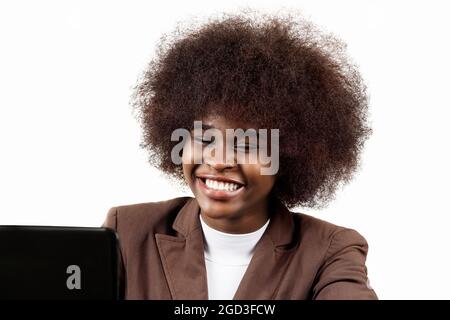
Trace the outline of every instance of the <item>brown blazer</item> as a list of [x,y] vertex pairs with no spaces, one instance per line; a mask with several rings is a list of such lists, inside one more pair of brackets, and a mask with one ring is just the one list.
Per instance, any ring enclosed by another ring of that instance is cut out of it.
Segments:
[[[377,295],[369,285],[365,263],[368,247],[364,238],[354,230],[338,226],[304,214],[289,212],[285,206],[278,202],[268,227],[256,246],[254,255],[235,294],[234,299],[377,299]],[[125,299],[208,299],[206,270],[204,258],[203,235],[199,217],[199,205],[195,198],[183,197],[160,202],[146,203],[114,207],[109,210],[104,226],[115,230],[118,234],[123,258]]]

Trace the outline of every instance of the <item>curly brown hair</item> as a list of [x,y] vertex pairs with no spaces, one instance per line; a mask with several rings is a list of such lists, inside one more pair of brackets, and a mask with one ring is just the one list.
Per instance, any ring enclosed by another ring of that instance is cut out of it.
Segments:
[[306,19],[292,16],[275,16],[261,15],[256,18],[240,13],[211,19],[199,28],[176,29],[171,38],[164,35],[159,44],[157,56],[149,64],[135,88],[132,104],[137,112],[143,132],[141,147],[149,151],[149,162],[178,181],[184,181],[182,166],[171,162],[171,150],[176,143],[170,140],[173,129],[182,128],[191,129],[194,121],[216,111],[230,120],[248,121],[262,128],[279,128],[280,167],[272,193],[289,208],[297,206],[322,207],[332,199],[338,186],[349,182],[359,166],[361,150],[365,141],[371,134],[371,128],[367,125],[368,107],[368,98],[365,85],[356,66],[347,55],[345,44],[333,35],[324,33]]

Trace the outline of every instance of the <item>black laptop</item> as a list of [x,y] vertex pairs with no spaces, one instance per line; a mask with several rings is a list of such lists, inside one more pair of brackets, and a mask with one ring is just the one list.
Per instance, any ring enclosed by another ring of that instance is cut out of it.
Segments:
[[0,299],[104,299],[113,300],[120,299],[119,276],[120,271],[118,238],[114,230],[103,228],[69,227],[37,226],[0,226]]

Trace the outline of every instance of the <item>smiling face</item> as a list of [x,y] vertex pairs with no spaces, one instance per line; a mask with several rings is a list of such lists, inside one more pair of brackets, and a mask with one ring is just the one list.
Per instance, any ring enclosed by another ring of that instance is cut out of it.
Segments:
[[[231,233],[247,233],[256,230],[268,220],[268,196],[275,182],[275,175],[261,175],[261,168],[266,166],[257,159],[256,163],[238,163],[237,152],[250,153],[261,147],[261,143],[265,145],[266,141],[259,141],[258,145],[252,145],[248,139],[235,141],[235,150],[228,152],[226,160],[226,129],[234,129],[241,128],[245,130],[249,128],[256,128],[245,124],[230,121],[220,116],[210,116],[201,120],[205,129],[210,127],[220,130],[223,137],[223,141],[215,141],[214,145],[218,150],[222,149],[224,157],[220,160],[216,159],[215,152],[204,152],[210,142],[200,137],[192,137],[191,141],[184,146],[182,158],[184,177],[200,205],[202,218],[210,226],[221,231]],[[201,164],[194,164],[194,152],[195,144],[200,144],[203,149]]]

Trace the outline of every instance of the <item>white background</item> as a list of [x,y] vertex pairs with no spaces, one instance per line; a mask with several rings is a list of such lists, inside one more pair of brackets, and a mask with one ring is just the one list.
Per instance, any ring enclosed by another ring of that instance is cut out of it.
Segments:
[[323,29],[337,35],[348,44],[348,52],[358,64],[368,85],[371,99],[371,120],[374,132],[365,149],[362,167],[351,184],[340,190],[334,202],[323,210],[296,209],[329,221],[358,230],[368,240],[370,248],[367,262],[371,283],[381,299],[450,299],[450,270],[448,185],[449,181],[449,88],[450,58],[448,9],[444,1],[244,1],[82,1],[0,1],[0,224],[27,224],[100,226],[110,206],[162,200],[192,194],[173,185],[147,163],[147,155],[139,148],[140,130],[129,105],[131,89],[152,55],[159,38],[163,33],[172,31],[176,22],[223,12],[232,12],[246,5],[269,13],[285,8],[299,10]]

